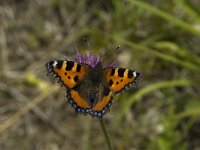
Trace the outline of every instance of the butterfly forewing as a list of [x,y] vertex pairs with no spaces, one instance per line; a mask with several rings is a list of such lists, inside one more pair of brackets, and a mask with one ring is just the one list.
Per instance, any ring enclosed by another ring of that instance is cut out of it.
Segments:
[[46,65],[48,73],[55,77],[56,78],[63,83],[66,87],[71,89],[72,88],[76,86],[80,81],[84,79],[84,78],[87,74],[88,65],[81,65],[77,63],[72,61],[60,60],[54,60],[49,62]]
[[141,76],[139,72],[133,71],[129,69],[119,68],[105,68],[104,71],[104,81],[111,91],[116,94],[126,90],[136,85],[139,80],[140,80]]

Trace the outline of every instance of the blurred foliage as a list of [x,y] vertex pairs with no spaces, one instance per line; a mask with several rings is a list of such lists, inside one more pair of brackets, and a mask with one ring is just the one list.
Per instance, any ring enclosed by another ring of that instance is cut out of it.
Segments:
[[[12,149],[41,149],[45,150],[66,149],[106,149],[105,140],[98,121],[88,116],[77,115],[65,102],[64,89],[57,90],[57,85],[52,84],[46,76],[44,66],[46,62],[54,58],[61,59],[65,56],[69,59],[73,59],[76,53],[75,46],[82,52],[88,47],[82,42],[83,36],[88,40],[92,49],[96,52],[103,48],[103,62],[108,63],[117,57],[119,67],[131,68],[139,71],[143,74],[143,78],[138,87],[116,97],[111,112],[105,116],[105,121],[108,127],[114,149],[132,149],[187,150],[200,149],[200,80],[199,76],[200,70],[200,1],[196,0],[127,0],[123,1],[111,0],[106,1],[60,0],[33,1],[29,0],[0,0],[0,48],[1,52],[0,83],[0,147],[5,150]],[[118,53],[114,50],[118,45],[122,45]]]

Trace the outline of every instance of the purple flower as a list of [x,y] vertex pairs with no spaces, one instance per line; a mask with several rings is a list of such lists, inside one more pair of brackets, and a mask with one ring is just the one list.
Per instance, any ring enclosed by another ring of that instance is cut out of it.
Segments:
[[[80,54],[77,49],[76,52],[77,50],[77,54],[75,58],[76,61],[81,64],[86,64],[93,68],[99,63],[102,63],[102,52],[101,50],[97,56],[93,53],[92,53],[90,49],[89,50],[89,55],[84,54]],[[116,65],[116,61],[112,62],[114,63],[108,64],[107,63],[106,67],[115,67]]]

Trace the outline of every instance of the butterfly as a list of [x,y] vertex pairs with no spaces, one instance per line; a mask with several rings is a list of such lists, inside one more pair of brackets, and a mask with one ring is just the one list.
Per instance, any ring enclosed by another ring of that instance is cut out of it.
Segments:
[[85,54],[79,54],[78,52],[75,61],[65,60],[51,60],[46,64],[47,74],[52,76],[56,80],[58,84],[65,87],[66,91],[66,101],[74,108],[76,112],[85,114],[89,114],[93,117],[102,118],[110,108],[113,102],[113,96],[121,93],[125,91],[130,88],[135,87],[142,76],[139,72],[124,68],[118,68],[114,65],[108,65],[104,68],[101,58],[101,53],[97,56],[90,51],[89,56]]

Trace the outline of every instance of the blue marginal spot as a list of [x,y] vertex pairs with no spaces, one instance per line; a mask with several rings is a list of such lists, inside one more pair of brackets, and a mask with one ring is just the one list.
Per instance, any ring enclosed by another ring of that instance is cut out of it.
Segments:
[[73,104],[73,102],[70,98],[69,103],[72,104]]
[[73,102],[73,107],[76,108],[78,106],[74,103]]
[[82,110],[79,108],[77,108],[77,111],[80,112]]
[[101,117],[102,115],[101,111],[100,113],[99,111],[98,116]]

